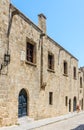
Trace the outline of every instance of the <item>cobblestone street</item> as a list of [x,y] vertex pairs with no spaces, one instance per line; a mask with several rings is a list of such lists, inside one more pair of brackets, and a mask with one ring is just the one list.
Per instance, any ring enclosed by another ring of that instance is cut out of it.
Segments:
[[35,129],[33,130],[84,130],[84,114],[80,114],[80,115],[75,116],[66,120],[65,120],[58,122],[57,122],[53,124],[46,125],[46,126]]

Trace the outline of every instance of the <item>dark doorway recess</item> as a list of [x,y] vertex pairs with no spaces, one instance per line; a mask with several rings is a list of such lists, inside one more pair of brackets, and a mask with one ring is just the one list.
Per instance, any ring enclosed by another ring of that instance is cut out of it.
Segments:
[[28,98],[27,100],[27,94],[25,90],[26,89],[22,89],[19,94],[18,101],[18,117],[22,117],[27,115],[27,108],[28,100],[27,102]]

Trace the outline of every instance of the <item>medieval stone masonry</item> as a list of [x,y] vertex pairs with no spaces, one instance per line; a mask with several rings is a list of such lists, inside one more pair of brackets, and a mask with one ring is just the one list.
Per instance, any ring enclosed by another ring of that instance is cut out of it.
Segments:
[[0,126],[16,124],[19,118],[25,116],[36,119],[48,118],[49,117],[54,117],[74,112],[80,108],[80,112],[84,109],[84,105],[83,101],[84,97],[84,67],[78,68],[78,60],[71,54],[51,38],[47,35],[46,28],[46,17],[42,14],[38,15],[38,26],[36,25],[16,8],[11,4],[9,0],[0,0]]

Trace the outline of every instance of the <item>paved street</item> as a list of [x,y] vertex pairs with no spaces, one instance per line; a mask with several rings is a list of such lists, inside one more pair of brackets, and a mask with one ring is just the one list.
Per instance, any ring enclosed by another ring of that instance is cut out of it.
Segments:
[[0,130],[84,130],[84,112],[77,113],[76,111],[76,113],[72,113],[65,115],[53,118],[50,118],[41,120],[35,121],[27,117],[21,118],[19,120],[18,124],[14,126],[4,127],[0,128]]
[[69,119],[58,122],[54,123],[55,124],[46,125],[46,126],[35,129],[33,130],[84,130],[84,114],[81,114],[74,117],[70,118]]

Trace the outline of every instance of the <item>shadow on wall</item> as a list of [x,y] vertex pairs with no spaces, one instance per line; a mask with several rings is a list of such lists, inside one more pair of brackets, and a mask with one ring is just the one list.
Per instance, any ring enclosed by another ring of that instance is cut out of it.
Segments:
[[73,129],[70,130],[84,130],[84,124],[81,125]]

